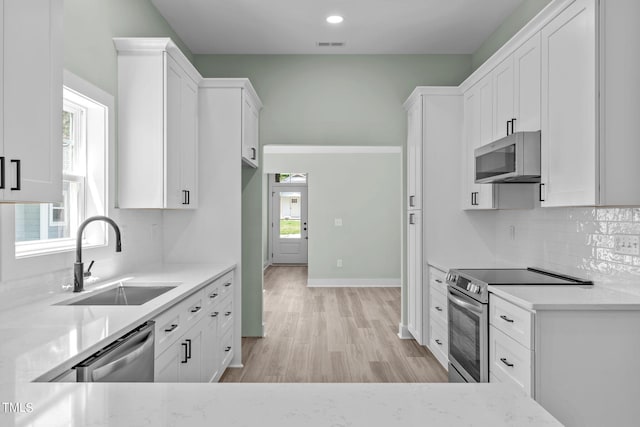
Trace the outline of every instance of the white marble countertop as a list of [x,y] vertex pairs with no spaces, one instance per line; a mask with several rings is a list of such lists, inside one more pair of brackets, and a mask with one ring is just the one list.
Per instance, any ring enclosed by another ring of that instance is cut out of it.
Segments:
[[528,285],[524,286],[488,286],[490,292],[528,310],[640,310],[640,296],[599,286],[547,286]]
[[34,296],[29,302],[0,312],[0,383],[20,383],[29,382],[52,370],[62,372],[62,366],[79,362],[83,358],[160,313],[205,285],[212,279],[220,276],[233,269],[236,265],[167,264],[146,267],[140,271],[112,280],[85,286],[86,294],[125,280],[152,282],[176,282],[179,286],[144,304],[135,306],[67,306],[54,304],[79,297],[70,291],[63,291]]
[[0,401],[21,403],[25,409],[28,403],[32,412],[16,414],[3,412],[0,406],[0,426],[49,426],[54,425],[103,426],[174,426],[178,427],[205,426],[325,427],[430,426],[561,426],[559,422],[534,401],[512,385],[504,384],[141,384],[85,384],[31,383],[7,389],[0,386]]

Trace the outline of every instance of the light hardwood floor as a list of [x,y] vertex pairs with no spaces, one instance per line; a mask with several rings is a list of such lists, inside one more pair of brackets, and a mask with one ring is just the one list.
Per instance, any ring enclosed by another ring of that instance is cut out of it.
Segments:
[[271,266],[265,272],[264,310],[266,333],[264,338],[242,338],[244,368],[228,368],[220,382],[447,382],[446,372],[429,351],[412,340],[400,340],[397,335],[400,312],[400,288],[310,288],[306,286],[307,268],[298,266]]

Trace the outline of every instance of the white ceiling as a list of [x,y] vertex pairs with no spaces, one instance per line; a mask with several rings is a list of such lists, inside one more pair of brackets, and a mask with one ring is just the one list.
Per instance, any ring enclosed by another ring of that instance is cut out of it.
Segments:
[[[523,0],[152,0],[152,2],[190,49],[197,54],[301,54],[324,53],[376,54],[405,53],[474,53],[482,43]],[[331,14],[344,15],[344,23],[336,25],[329,24],[324,20]],[[345,47],[318,47],[316,42],[345,42]]]

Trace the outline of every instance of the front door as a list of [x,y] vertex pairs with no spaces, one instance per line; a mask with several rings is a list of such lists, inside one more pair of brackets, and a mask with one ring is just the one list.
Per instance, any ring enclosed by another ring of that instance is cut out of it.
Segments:
[[307,202],[307,187],[288,184],[284,186],[272,185],[271,198],[271,204],[272,208],[271,223],[272,263],[297,264],[307,264],[308,241]]

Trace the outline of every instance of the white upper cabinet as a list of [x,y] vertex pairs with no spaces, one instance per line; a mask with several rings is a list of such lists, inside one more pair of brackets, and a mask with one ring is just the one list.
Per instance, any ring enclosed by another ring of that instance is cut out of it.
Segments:
[[197,71],[169,38],[115,38],[114,42],[118,51],[118,117],[119,121],[118,156],[118,204],[120,208],[196,209],[198,204],[197,160],[198,146],[198,87],[201,77]]
[[577,0],[542,29],[542,99],[541,194],[542,206],[560,206],[593,205],[597,203],[597,164],[596,151],[597,147],[596,94],[596,16],[594,0]]
[[640,2],[633,0],[576,0],[541,30],[542,48],[542,157],[541,206],[599,206],[640,205],[640,170],[637,166],[637,160],[640,156],[640,145],[637,141],[637,120],[640,115],[640,84],[636,75],[640,64],[640,33],[636,21],[640,13]]
[[513,55],[514,85],[514,113],[513,117],[514,121],[511,127],[512,132],[523,131],[537,131],[541,129],[540,117],[541,111],[541,39],[539,33],[532,37],[516,50]]
[[259,113],[261,106],[247,91],[243,91],[243,110],[242,114],[243,118],[242,131],[242,159],[244,163],[251,167],[257,168],[259,164]]
[[62,200],[62,89],[63,7],[62,0],[35,0],[29,1],[5,0],[0,2],[0,60],[3,64],[0,68],[0,96],[3,100],[0,104],[0,202],[53,202]]
[[422,100],[419,96],[416,101],[408,110],[407,147],[407,156],[406,160],[407,166],[407,210],[413,210],[422,209],[422,150],[423,134],[422,119],[423,113]]
[[493,141],[493,88],[491,76],[487,76],[479,82],[464,94],[464,138],[462,152],[463,156],[462,199],[462,209],[495,209],[494,184],[475,184],[475,161],[474,150],[480,146]]
[[540,130],[541,76],[540,34],[536,34],[528,40],[494,69],[492,73],[494,92],[494,141],[517,131],[535,131]]

